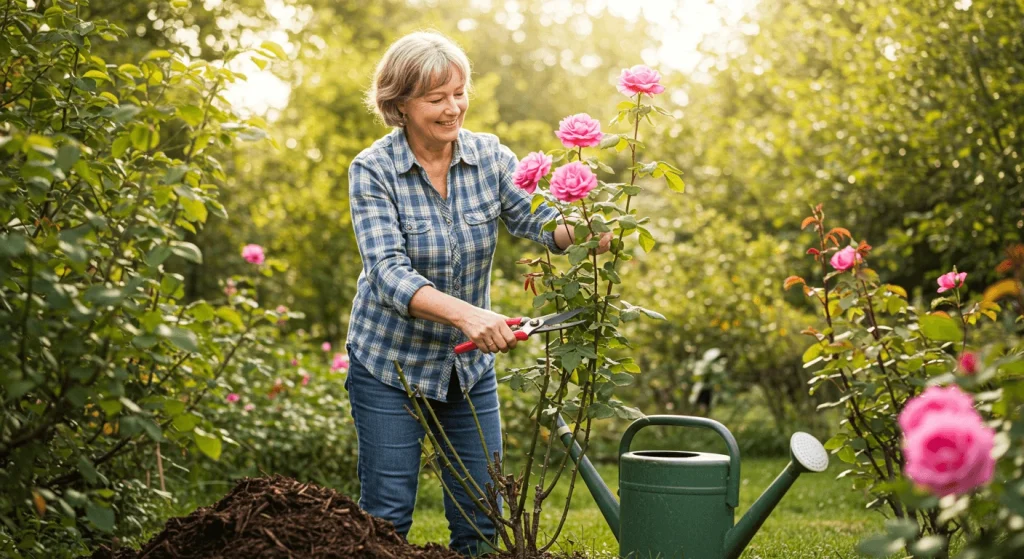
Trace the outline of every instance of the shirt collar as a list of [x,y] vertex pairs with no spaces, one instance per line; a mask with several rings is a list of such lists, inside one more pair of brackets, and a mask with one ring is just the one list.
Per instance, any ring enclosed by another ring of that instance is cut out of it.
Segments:
[[[392,134],[392,141],[395,152],[395,162],[396,170],[400,173],[408,173],[414,164],[419,165],[416,160],[409,144],[403,128],[397,128]],[[454,143],[454,151],[451,166],[457,164],[460,160],[472,165],[478,165],[478,159],[476,151],[469,137],[469,132],[464,129],[460,129],[458,138]]]

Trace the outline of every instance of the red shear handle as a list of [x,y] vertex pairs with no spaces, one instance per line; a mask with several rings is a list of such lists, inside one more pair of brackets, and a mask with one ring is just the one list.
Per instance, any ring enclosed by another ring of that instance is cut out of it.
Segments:
[[[467,341],[456,346],[455,351],[456,354],[463,354],[478,349],[478,347],[473,341]],[[515,338],[521,341],[528,339],[528,334],[523,331],[514,331]]]

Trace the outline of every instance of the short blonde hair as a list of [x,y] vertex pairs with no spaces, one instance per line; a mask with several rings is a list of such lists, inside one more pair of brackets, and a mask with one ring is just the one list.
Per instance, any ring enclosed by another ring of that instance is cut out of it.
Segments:
[[388,126],[401,127],[405,126],[404,117],[397,106],[402,103],[424,94],[437,85],[447,83],[457,71],[464,80],[467,94],[471,93],[471,66],[465,52],[453,41],[441,33],[431,30],[410,33],[393,42],[377,65],[372,84],[366,94],[365,104]]

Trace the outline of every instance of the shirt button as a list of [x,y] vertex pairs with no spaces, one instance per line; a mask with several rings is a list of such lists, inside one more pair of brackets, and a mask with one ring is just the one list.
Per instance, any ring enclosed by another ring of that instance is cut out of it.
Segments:
[[446,218],[445,220],[448,225],[451,225],[453,223],[451,218]]

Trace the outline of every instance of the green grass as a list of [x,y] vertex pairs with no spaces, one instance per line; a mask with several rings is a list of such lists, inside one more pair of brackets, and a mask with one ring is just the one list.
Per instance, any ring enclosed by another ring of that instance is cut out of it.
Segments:
[[[805,559],[856,557],[855,546],[862,537],[882,530],[882,517],[878,513],[865,510],[863,498],[849,489],[849,483],[834,478],[842,469],[842,465],[834,463],[824,474],[804,474],[797,481],[748,546],[743,559]],[[568,518],[553,551],[581,551],[593,558],[616,557],[618,546],[594,500],[578,478]],[[448,544],[448,530],[442,502],[442,491],[434,475],[421,478],[413,526],[408,538],[415,543],[434,542]],[[785,466],[785,459],[745,459],[742,464],[740,507],[737,512],[737,521]],[[555,527],[568,487],[567,481],[563,479],[550,500],[542,521],[542,526]],[[618,483],[615,466],[599,465],[598,469],[614,491]]]

